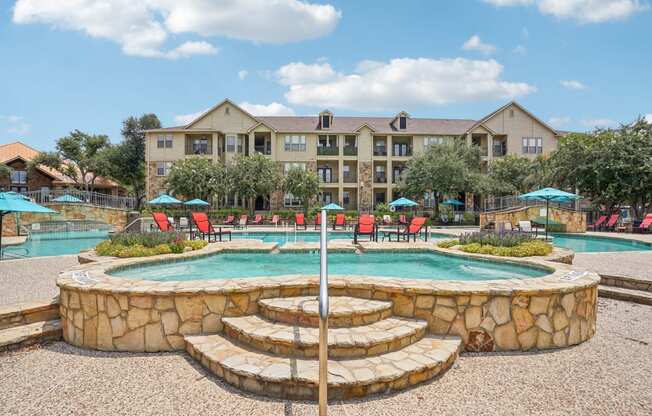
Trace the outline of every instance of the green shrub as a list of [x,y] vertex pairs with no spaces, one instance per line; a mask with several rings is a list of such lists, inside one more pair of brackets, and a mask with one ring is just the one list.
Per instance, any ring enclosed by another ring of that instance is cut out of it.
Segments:
[[469,253],[474,253],[491,255],[505,257],[519,257],[542,256],[549,255],[553,249],[552,245],[544,242],[535,240],[533,241],[524,242],[515,246],[507,247],[499,247],[486,244],[482,245],[479,243],[472,243],[459,246],[460,250]]
[[176,254],[183,253],[188,246],[191,250],[197,250],[204,247],[208,244],[205,240],[187,241],[182,234],[176,233],[161,233],[127,234],[113,235],[110,240],[103,241],[96,246],[95,250],[98,255],[103,256],[112,256],[124,258],[131,257],[144,257],[165,254]]
[[496,247],[513,247],[523,243],[533,241],[534,237],[530,234],[515,232],[498,233],[489,231],[483,231],[479,232],[467,233],[459,236],[459,241],[461,245],[467,245],[476,243],[482,245],[490,245]]
[[193,251],[201,249],[205,247],[208,243],[207,241],[203,240],[187,240],[183,242],[185,246],[186,247],[190,247]]
[[168,244],[176,241],[186,239],[182,233],[172,232],[149,232],[145,233],[116,233],[109,236],[111,243],[119,245],[128,246],[141,245],[150,248],[163,244]]
[[455,239],[453,240],[447,240],[441,241],[437,243],[437,246],[443,248],[450,248],[459,244],[459,241]]

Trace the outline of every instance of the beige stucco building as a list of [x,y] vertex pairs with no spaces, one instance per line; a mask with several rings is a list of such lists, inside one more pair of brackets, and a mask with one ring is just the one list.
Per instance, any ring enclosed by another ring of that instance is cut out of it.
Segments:
[[[479,120],[414,118],[402,111],[392,117],[347,117],[324,111],[315,116],[253,116],[229,100],[224,100],[208,110],[187,125],[147,131],[146,159],[148,168],[147,183],[148,198],[165,191],[165,179],[173,162],[187,157],[206,157],[217,163],[227,163],[239,154],[250,155],[257,152],[266,155],[278,164],[279,170],[284,171],[296,166],[316,171],[320,177],[323,202],[338,202],[347,209],[370,210],[377,203],[391,201],[397,194],[398,179],[408,160],[414,155],[422,152],[426,146],[448,140],[464,140],[481,148],[483,171],[495,159],[511,153],[532,158],[556,149],[559,133],[533,115],[516,102],[511,102]],[[256,209],[281,209],[295,206],[297,202],[287,195],[278,192],[271,196],[269,206],[262,198],[256,202]],[[473,197],[461,195],[466,199],[467,209],[472,208]]]

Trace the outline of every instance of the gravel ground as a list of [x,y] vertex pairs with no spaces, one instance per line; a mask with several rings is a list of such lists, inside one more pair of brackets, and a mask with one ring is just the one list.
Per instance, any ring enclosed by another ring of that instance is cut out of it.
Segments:
[[574,258],[573,265],[594,271],[601,275],[630,277],[643,280],[652,280],[652,252],[649,251],[645,252],[623,252],[601,253],[576,253]]
[[59,293],[58,289],[55,284],[59,272],[78,264],[76,255],[62,256],[15,260],[8,260],[0,262],[0,306],[16,303],[51,298]]
[[[359,401],[331,403],[331,415],[521,415],[652,415],[652,307],[599,298],[598,332],[592,340],[577,347],[544,353],[476,355],[463,355],[452,369],[440,378],[402,393]],[[265,399],[240,393],[207,372],[183,353],[153,354],[104,353],[79,349],[61,342],[0,355],[0,413],[15,415],[62,415],[175,415],[316,415],[316,404]]]

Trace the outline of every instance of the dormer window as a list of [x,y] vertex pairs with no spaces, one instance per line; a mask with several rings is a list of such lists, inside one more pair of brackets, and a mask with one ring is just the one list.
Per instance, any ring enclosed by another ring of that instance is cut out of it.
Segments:
[[331,113],[327,110],[320,113],[320,125],[321,129],[328,129],[331,127],[332,123],[332,113]]
[[400,116],[399,119],[399,129],[404,130],[407,128],[407,117],[405,116]]

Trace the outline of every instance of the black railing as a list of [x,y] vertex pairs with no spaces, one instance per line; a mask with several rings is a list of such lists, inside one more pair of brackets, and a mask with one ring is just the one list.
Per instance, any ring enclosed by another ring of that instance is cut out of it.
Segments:
[[339,147],[337,146],[318,146],[317,149],[317,154],[320,155],[335,156],[339,154]]
[[355,146],[345,146],[343,149],[343,154],[346,156],[356,156],[358,153],[358,148]]
[[356,183],[357,181],[357,175],[354,173],[350,173],[346,174],[347,173],[343,174],[343,182],[346,183]]
[[374,174],[374,183],[387,183],[387,179],[386,175],[380,175],[376,174],[375,176]]

